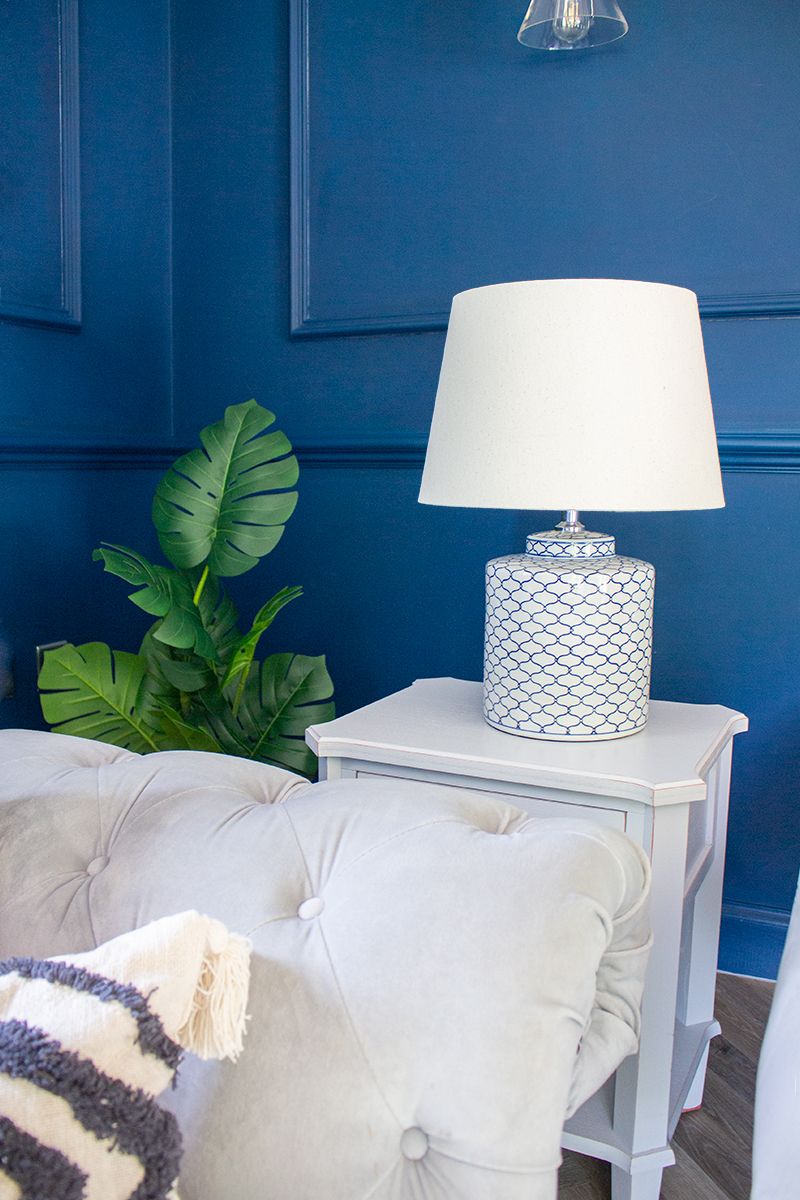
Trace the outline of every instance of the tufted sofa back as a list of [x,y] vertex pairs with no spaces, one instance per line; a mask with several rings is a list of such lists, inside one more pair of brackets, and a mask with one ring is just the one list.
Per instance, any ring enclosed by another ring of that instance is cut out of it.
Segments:
[[344,781],[311,785],[283,771],[220,756],[178,751],[142,757],[97,743],[27,731],[0,731],[0,956],[81,951],[161,916],[196,907],[250,937],[255,948],[246,1052],[236,1065],[187,1061],[170,1102],[180,1117],[187,1146],[180,1194],[189,1200],[553,1200],[562,1121],[635,1049],[648,936],[645,908],[647,859],[621,834],[577,821],[538,820],[481,795],[399,781]]

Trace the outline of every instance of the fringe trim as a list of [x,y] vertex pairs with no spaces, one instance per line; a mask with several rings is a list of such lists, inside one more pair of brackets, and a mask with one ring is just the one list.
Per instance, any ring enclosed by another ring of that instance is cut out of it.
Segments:
[[251,943],[242,936],[228,933],[220,923],[214,922],[215,927],[210,930],[195,992],[187,1019],[178,1031],[177,1037],[182,1046],[202,1059],[229,1058],[235,1062],[242,1050],[245,1028],[248,1017],[246,1010],[249,990]]

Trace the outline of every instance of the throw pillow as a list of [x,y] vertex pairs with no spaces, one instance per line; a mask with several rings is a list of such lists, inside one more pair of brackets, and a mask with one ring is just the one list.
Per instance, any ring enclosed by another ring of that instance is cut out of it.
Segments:
[[174,1196],[181,1154],[181,1138],[175,1117],[156,1103],[155,1097],[173,1081],[184,1050],[206,1058],[236,1058],[241,1049],[249,978],[250,943],[228,932],[221,923],[188,911],[120,936],[91,952],[46,960],[16,958],[0,963],[0,1200],[165,1200]]

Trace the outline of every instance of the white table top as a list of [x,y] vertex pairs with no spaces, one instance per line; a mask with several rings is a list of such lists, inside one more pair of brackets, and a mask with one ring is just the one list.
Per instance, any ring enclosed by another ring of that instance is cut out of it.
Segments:
[[420,680],[406,689],[345,716],[307,729],[306,741],[319,756],[345,758],[580,791],[594,795],[622,797],[655,806],[701,799],[706,795],[705,775],[728,741],[749,727],[747,717],[723,706],[651,701],[649,723],[642,732],[619,739],[594,743],[573,743],[530,739],[501,732],[485,724],[482,714],[482,684],[475,682],[444,678]]

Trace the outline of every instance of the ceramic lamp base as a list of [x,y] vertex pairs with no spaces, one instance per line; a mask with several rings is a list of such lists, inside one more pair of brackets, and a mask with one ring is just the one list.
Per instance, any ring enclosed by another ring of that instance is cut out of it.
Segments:
[[552,740],[597,741],[625,737],[640,731],[647,722],[651,665],[652,623],[655,570],[651,564],[616,555],[614,538],[599,533],[554,531],[529,536],[525,553],[491,560],[486,567],[486,616],[484,670],[484,717],[490,725],[514,735]]

